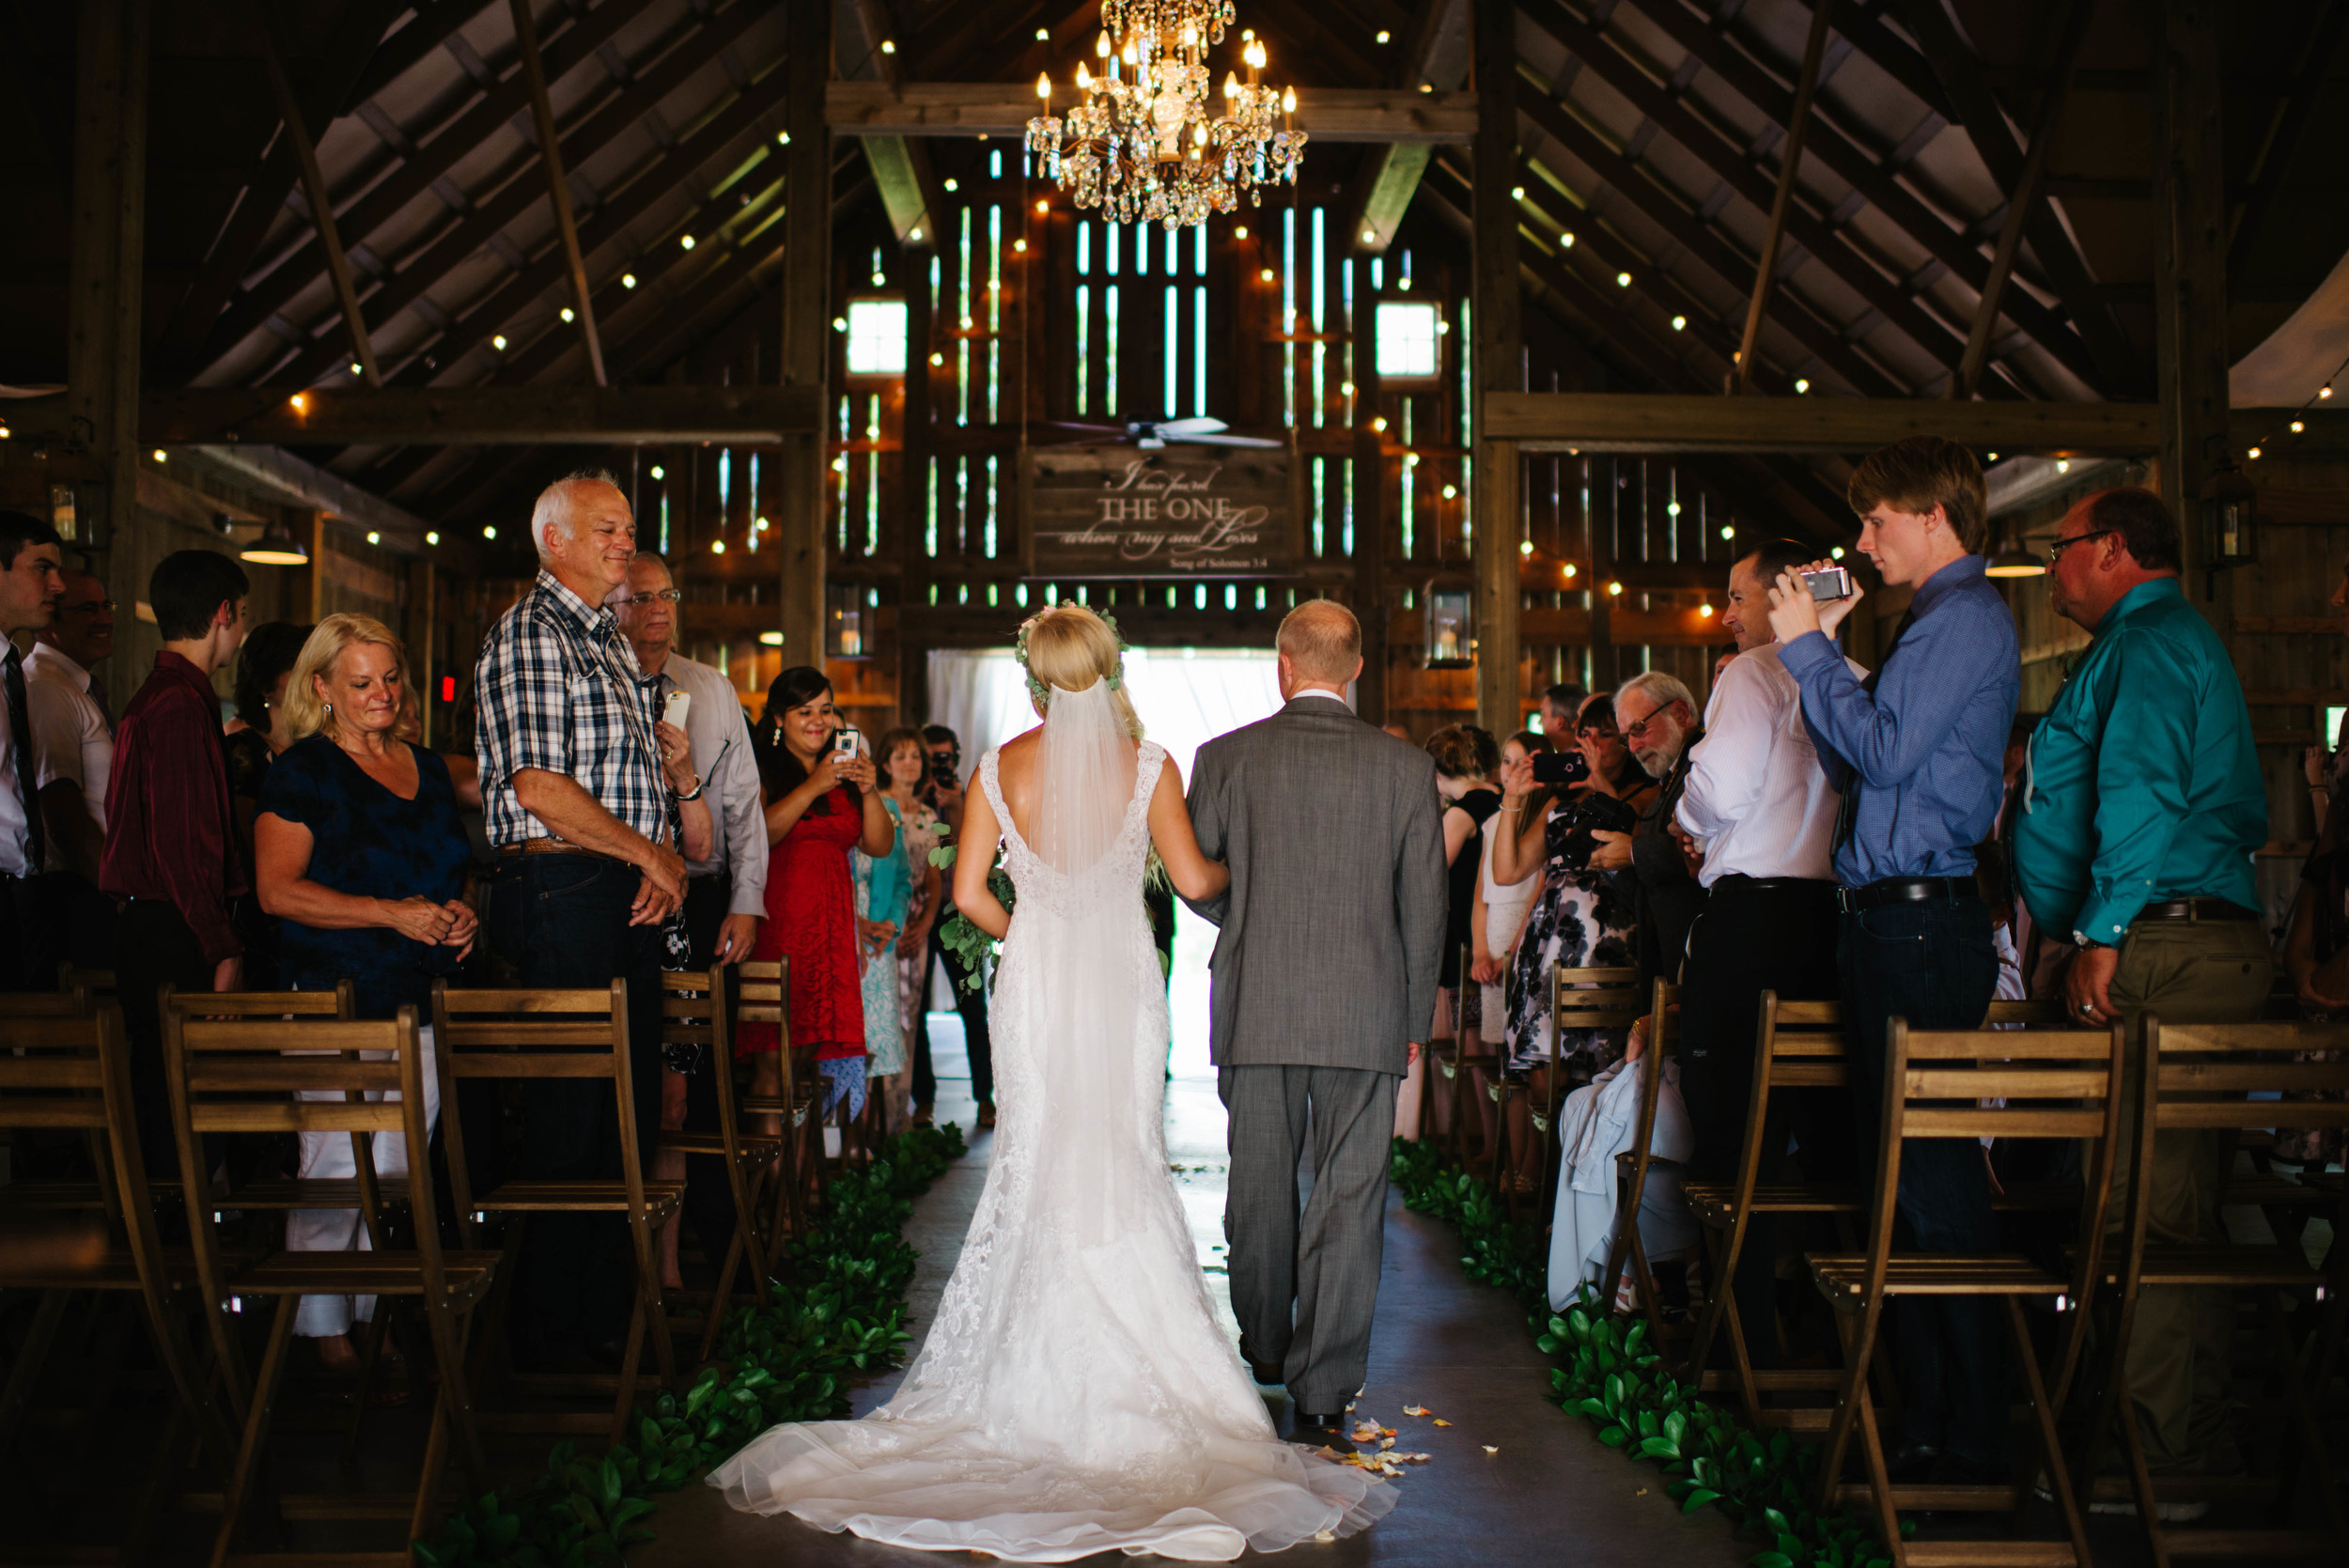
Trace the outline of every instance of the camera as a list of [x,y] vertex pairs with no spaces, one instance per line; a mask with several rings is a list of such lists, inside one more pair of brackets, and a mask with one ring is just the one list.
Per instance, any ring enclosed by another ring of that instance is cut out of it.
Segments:
[[958,758],[955,751],[949,749],[930,753],[929,757],[932,784],[938,789],[950,791],[958,787]]
[[1536,753],[1532,758],[1533,777],[1537,784],[1555,786],[1565,786],[1585,783],[1589,777],[1589,762],[1578,746],[1561,751]]
[[1832,601],[1851,598],[1853,591],[1849,570],[1839,567],[1802,574],[1802,580],[1809,588],[1814,601]]

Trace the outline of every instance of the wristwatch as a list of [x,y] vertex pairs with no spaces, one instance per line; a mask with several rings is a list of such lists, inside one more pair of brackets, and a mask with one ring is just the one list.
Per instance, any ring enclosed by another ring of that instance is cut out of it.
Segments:
[[675,798],[681,802],[692,801],[701,798],[706,788],[706,780],[696,774],[694,786],[691,791],[677,794]]

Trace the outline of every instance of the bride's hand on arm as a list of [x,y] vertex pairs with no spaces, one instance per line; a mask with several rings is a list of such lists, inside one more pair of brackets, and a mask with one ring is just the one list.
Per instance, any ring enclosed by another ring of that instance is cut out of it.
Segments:
[[1187,805],[1178,767],[1170,758],[1163,764],[1149,805],[1148,823],[1150,833],[1176,893],[1187,900],[1201,901],[1216,898],[1227,889],[1231,880],[1228,865],[1208,859],[1200,850]]
[[1003,830],[984,791],[973,790],[967,797],[954,870],[952,899],[960,913],[991,938],[1001,940],[1008,931],[1010,915],[987,883],[996,860]]

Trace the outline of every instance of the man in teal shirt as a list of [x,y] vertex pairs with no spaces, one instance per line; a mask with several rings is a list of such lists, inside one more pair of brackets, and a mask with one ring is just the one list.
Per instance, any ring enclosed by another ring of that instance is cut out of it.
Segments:
[[[2050,554],[2051,606],[2094,637],[2033,737],[2014,851],[2015,872],[2032,917],[2050,939],[2077,944],[2063,985],[2067,1011],[2091,1025],[2152,1010],[2168,1022],[2243,1022],[2259,1018],[2274,969],[2258,909],[2251,856],[2268,837],[2265,796],[2242,690],[2223,644],[2181,592],[2179,528],[2156,494],[2122,488],[2086,497],[2063,519]],[[2240,1467],[2224,1421],[2229,1307],[2223,1293],[2148,1287],[2134,1326],[2126,1371],[2153,1470],[2173,1474],[2221,1473]],[[2217,1204],[2236,1138],[2230,1130],[2160,1133],[2150,1173],[2149,1238],[2158,1243],[2223,1243]],[[2192,1517],[2207,1504],[2164,1504],[2165,1516]],[[2123,1141],[2119,1180],[2131,1180],[2129,1145]]]

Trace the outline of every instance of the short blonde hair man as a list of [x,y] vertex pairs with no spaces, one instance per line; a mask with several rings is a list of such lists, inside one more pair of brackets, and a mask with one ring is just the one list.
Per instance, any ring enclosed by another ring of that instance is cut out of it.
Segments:
[[1344,605],[1327,598],[1302,602],[1283,618],[1277,635],[1277,650],[1301,681],[1342,686],[1359,675],[1362,659],[1361,624],[1353,613]]

